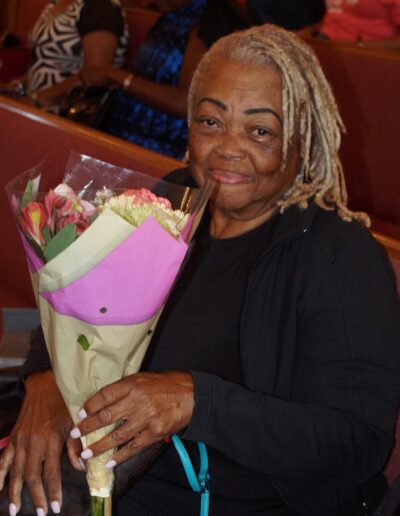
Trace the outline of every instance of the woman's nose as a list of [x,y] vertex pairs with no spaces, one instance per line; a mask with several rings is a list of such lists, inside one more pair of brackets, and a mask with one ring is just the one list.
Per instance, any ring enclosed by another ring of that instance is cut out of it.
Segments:
[[247,153],[240,136],[241,135],[230,132],[221,135],[220,140],[216,148],[218,154],[226,159],[232,160],[235,159],[243,159]]

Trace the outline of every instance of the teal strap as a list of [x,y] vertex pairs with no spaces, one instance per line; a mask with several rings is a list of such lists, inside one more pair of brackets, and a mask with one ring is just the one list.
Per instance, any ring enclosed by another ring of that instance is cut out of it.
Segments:
[[175,434],[170,437],[180,457],[182,463],[189,483],[193,491],[201,494],[201,501],[200,516],[208,516],[209,510],[210,495],[209,488],[208,457],[207,450],[205,444],[201,442],[196,443],[198,444],[200,459],[200,467],[198,476],[195,472],[192,463],[184,445],[178,436]]

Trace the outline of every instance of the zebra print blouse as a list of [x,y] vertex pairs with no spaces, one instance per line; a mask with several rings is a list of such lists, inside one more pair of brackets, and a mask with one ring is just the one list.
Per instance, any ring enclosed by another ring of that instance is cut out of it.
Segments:
[[83,67],[83,56],[82,37],[86,34],[99,30],[114,32],[120,38],[113,65],[121,67],[124,63],[128,39],[128,28],[120,5],[119,0],[75,0],[64,12],[53,15],[53,9],[59,0],[52,0],[44,9],[31,34],[32,44],[32,60],[27,79],[27,93],[31,94],[36,91],[42,90],[61,82],[70,75],[78,72]]

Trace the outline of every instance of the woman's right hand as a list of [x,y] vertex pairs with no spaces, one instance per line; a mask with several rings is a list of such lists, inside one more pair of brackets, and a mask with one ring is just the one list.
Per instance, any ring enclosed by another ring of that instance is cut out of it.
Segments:
[[[43,510],[36,513],[44,515],[48,513],[48,508],[43,483],[46,482],[50,504],[54,513],[60,512],[62,501],[61,478],[60,466],[63,447],[73,423],[55,381],[53,371],[47,370],[32,374],[25,380],[25,398],[19,416],[10,436],[10,441],[0,458],[0,490],[3,489],[5,477],[9,474],[9,491],[10,515],[14,515],[19,511],[21,503],[21,493],[24,482],[26,483],[35,508]],[[72,441],[67,444],[70,458],[74,467],[79,470],[83,469],[79,461],[79,442]]]

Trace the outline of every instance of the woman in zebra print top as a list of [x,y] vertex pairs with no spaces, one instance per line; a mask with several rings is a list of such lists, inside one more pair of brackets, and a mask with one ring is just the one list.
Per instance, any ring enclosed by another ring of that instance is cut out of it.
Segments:
[[32,62],[27,76],[26,87],[27,94],[32,96],[37,106],[47,108],[59,104],[63,98],[73,88],[80,83],[80,72],[84,65],[103,65],[123,66],[128,40],[128,30],[119,0],[52,0],[46,6],[32,31]]

